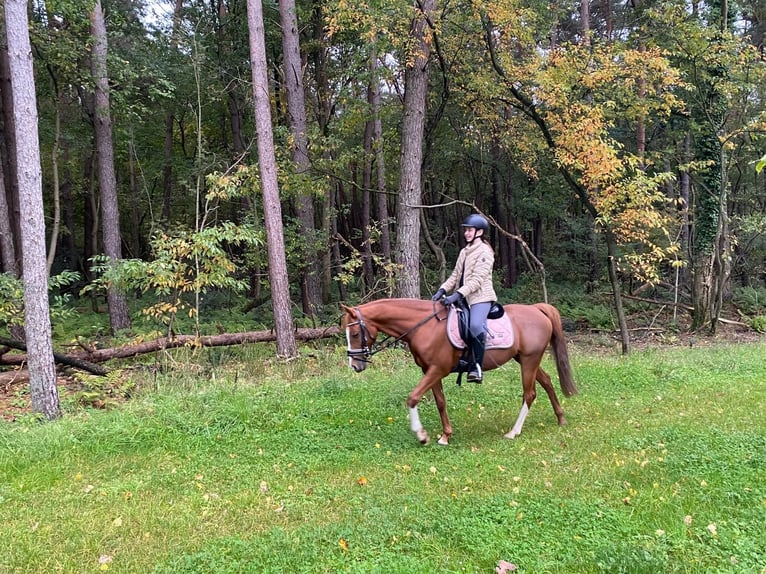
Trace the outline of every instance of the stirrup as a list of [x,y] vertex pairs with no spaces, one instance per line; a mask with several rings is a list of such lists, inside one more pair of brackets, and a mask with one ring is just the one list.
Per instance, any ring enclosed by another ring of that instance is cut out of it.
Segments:
[[457,373],[463,373],[468,371],[472,365],[467,359],[460,358],[458,362],[455,367],[450,372]]
[[482,370],[480,365],[476,364],[474,366],[468,374],[466,381],[481,384],[483,379],[483,375]]

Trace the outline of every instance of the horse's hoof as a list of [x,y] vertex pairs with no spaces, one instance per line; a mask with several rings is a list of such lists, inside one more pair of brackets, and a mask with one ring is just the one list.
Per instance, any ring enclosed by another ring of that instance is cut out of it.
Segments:
[[449,446],[449,438],[444,435],[443,435],[439,438],[438,443],[440,445],[445,446]]
[[424,445],[428,444],[430,440],[430,438],[427,432],[424,429],[420,429],[422,430],[417,431],[417,437],[420,443]]
[[521,434],[516,432],[515,432],[512,430],[510,431],[504,435],[504,438],[509,439],[514,439]]
[[563,417],[561,417],[558,422],[558,425],[561,426],[567,426],[568,424],[567,420]]

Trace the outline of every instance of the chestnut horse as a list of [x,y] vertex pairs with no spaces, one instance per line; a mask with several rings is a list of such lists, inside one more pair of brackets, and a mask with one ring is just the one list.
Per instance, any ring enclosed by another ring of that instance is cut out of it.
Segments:
[[[349,366],[358,373],[364,370],[374,354],[386,348],[393,342],[405,341],[416,363],[422,370],[423,376],[405,401],[409,410],[410,427],[422,444],[428,444],[429,438],[419,419],[418,404],[422,397],[431,389],[441,420],[443,431],[438,443],[447,446],[453,433],[446,409],[446,401],[442,384],[443,379],[449,375],[460,359],[462,351],[451,344],[447,334],[447,309],[439,303],[415,299],[381,299],[355,307],[341,306],[344,313],[341,326],[345,330],[348,346]],[[567,397],[578,393],[571,371],[566,343],[558,310],[550,304],[538,303],[533,305],[513,304],[505,305],[504,310],[510,317],[514,332],[513,346],[506,349],[487,349],[482,366],[486,372],[514,359],[520,364],[523,390],[523,402],[516,423],[504,437],[512,439],[520,435],[526,416],[536,397],[535,381],[539,382],[547,394],[560,425],[567,425],[566,420],[549,375],[540,366],[546,349],[550,346],[556,363],[561,390]],[[390,338],[374,348],[379,332],[387,334]]]

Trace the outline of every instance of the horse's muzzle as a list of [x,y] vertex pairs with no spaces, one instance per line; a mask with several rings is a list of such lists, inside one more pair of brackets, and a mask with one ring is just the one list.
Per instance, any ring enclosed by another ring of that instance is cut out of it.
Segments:
[[355,361],[353,359],[349,362],[351,367],[355,372],[359,373],[365,370],[367,366],[367,362],[363,362]]
[[357,373],[364,371],[370,362],[371,352],[366,348],[362,349],[348,350],[347,354],[349,358],[349,366]]

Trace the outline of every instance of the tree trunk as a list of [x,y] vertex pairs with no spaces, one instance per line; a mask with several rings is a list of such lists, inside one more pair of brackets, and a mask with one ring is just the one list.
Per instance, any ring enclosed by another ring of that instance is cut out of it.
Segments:
[[0,270],[7,273],[17,276],[13,236],[10,223],[4,174],[4,170],[2,166],[2,155],[0,155],[0,265]]
[[47,259],[47,273],[50,275],[56,255],[60,228],[61,216],[60,187],[59,166],[58,161],[61,133],[61,123],[60,119],[61,109],[61,96],[58,92],[55,97],[55,117],[54,140],[51,156],[52,182],[52,222]]
[[721,171],[721,186],[719,192],[719,202],[718,225],[714,244],[713,271],[714,285],[714,296],[711,301],[711,333],[715,332],[722,314],[724,302],[731,298],[731,289],[730,285],[732,252],[729,231],[728,198],[728,182],[726,166],[726,149],[721,145],[720,155]]
[[[91,33],[93,37],[92,58],[92,70],[95,83],[94,106],[94,130],[98,155],[98,177],[101,202],[102,232],[105,254],[113,265],[122,258],[121,240],[117,188],[114,166],[114,155],[107,69],[107,55],[108,45],[103,10],[100,0],[96,0],[90,19]],[[111,329],[114,334],[130,327],[129,311],[125,295],[113,285],[108,288],[107,295]]]
[[84,274],[86,281],[90,282],[93,279],[91,269],[91,258],[99,252],[98,245],[99,210],[95,190],[95,175],[94,177],[95,151],[84,164],[83,169],[83,184],[84,188],[83,199],[83,211],[84,215],[83,230],[83,244]]
[[397,208],[396,262],[401,268],[398,273],[396,289],[398,296],[408,298],[420,298],[420,218],[418,213],[422,195],[421,182],[421,167],[423,155],[423,140],[428,82],[428,63],[430,52],[426,19],[431,17],[435,8],[436,0],[424,0],[416,6],[410,33],[416,52],[406,58],[413,63],[406,66],[405,75],[404,116],[402,129],[401,170]]
[[[636,135],[636,145],[637,155],[640,159],[640,167],[643,171],[646,166],[644,157],[646,152],[646,117],[643,113],[637,118]],[[640,105],[646,98],[646,79],[642,76],[637,79],[637,98]],[[637,50],[643,55],[646,51],[646,46],[642,40]]]
[[[720,251],[728,242],[728,237],[723,236],[724,230],[728,233],[726,218],[726,182],[723,145],[721,137],[728,109],[725,96],[721,92],[723,82],[728,80],[728,74],[723,67],[710,65],[708,71],[711,79],[704,81],[700,87],[703,97],[692,109],[691,116],[697,123],[701,133],[696,139],[695,160],[708,162],[695,180],[694,190],[693,227],[694,232],[692,264],[692,302],[694,309],[692,313],[692,329],[697,330],[708,324],[711,332],[716,332],[719,295],[729,280],[722,262],[727,255]],[[714,53],[720,40],[714,40],[711,49]]]
[[[328,45],[324,14],[324,3],[314,1],[311,22],[313,43],[313,48],[307,56],[313,61],[314,79],[316,94],[316,114],[320,137],[327,137],[329,132],[329,125],[332,116],[333,102],[330,94],[328,72]],[[332,238],[334,234],[334,224],[330,221],[336,219],[334,204],[335,185],[329,182],[324,194],[317,198],[317,209],[323,247],[320,251],[319,258],[321,299],[323,304],[329,303],[332,297],[332,267],[333,263],[332,246],[337,244]],[[331,160],[331,152],[325,148],[322,159]]]
[[22,244],[25,326],[28,350],[32,410],[51,420],[60,417],[60,408],[53,354],[48,292],[48,275],[46,265],[46,243],[42,189],[42,174],[39,148],[37,108],[31,50],[28,29],[27,4],[26,0],[5,0],[5,16],[11,83],[14,105],[14,136],[19,164],[18,175],[19,199],[24,208],[20,223]]
[[[365,124],[363,140],[364,157],[362,179],[362,220],[361,224],[363,264],[362,273],[366,290],[372,289],[374,284],[373,252],[371,239],[372,211],[371,193],[373,164],[372,160],[373,138],[373,132],[374,128],[372,120],[368,120]],[[368,83],[367,96],[367,103],[372,107],[372,86]]]
[[[308,152],[307,125],[304,91],[302,62],[300,54],[299,34],[294,0],[279,0],[279,9],[282,32],[282,40],[285,82],[287,97],[289,127],[292,138],[291,155],[296,177],[300,179],[308,175],[310,164]],[[307,180],[298,182],[297,210],[303,239],[305,246],[302,260],[305,262],[301,270],[302,279],[301,284],[304,315],[313,316],[322,301],[320,280],[319,253],[316,247],[316,228],[312,193]]]
[[582,41],[584,45],[590,45],[591,43],[590,9],[589,0],[581,0],[580,5],[581,26],[582,34]]
[[608,260],[607,259],[608,273],[613,293],[613,297],[617,316],[622,346],[622,352],[625,356],[630,353],[631,349],[630,335],[627,324],[627,321],[622,303],[621,285],[617,273],[617,242],[611,230],[607,229],[603,231],[606,239]]
[[374,48],[371,57],[371,71],[373,92],[372,96],[373,118],[373,146],[375,158],[376,174],[377,217],[381,230],[381,252],[386,263],[391,262],[391,242],[389,224],[388,201],[386,190],[384,141],[382,135],[382,123],[380,115],[381,109],[380,80],[378,70],[379,66],[376,52]]
[[62,219],[62,223],[66,231],[63,235],[62,239],[63,257],[63,264],[67,269],[80,270],[82,264],[80,254],[77,249],[74,233],[76,228],[75,221],[75,211],[76,207],[74,203],[72,177],[70,169],[68,166],[69,160],[69,155],[68,144],[65,144],[62,150],[62,162],[64,167],[63,172],[64,176],[61,187]]
[[[338,235],[338,217],[332,217],[330,223],[331,237],[334,239],[331,246],[331,261],[338,269],[342,264],[342,260],[339,247],[339,243],[336,239]],[[333,190],[330,196],[329,210],[336,211],[337,197],[341,183],[333,184]],[[347,291],[345,283],[341,280],[337,280],[339,301],[347,301]],[[330,271],[330,265],[327,268],[328,276]]]
[[[13,248],[3,260],[3,271],[10,273],[19,278],[21,273],[21,240],[19,224],[20,216],[18,197],[18,187],[17,162],[14,136],[14,108],[10,78],[11,73],[9,68],[7,39],[3,33],[4,44],[0,50],[0,94],[2,98],[3,128],[2,132],[5,145],[4,154],[2,154],[5,192],[4,199],[8,215],[7,227],[8,235],[2,239],[7,242],[4,248]],[[6,221],[1,225],[5,227]]]
[[[169,105],[165,113],[164,148],[164,160],[162,176],[163,199],[162,206],[161,217],[165,225],[169,221],[171,212],[172,185],[173,169],[173,135],[175,119],[173,108],[173,102],[167,104]],[[170,46],[171,52],[175,54],[178,44],[177,37],[180,25],[180,21],[183,4],[183,0],[175,0],[173,16],[173,21]]]
[[[679,190],[681,202],[680,208],[682,211],[680,221],[681,223],[679,240],[681,252],[688,262],[691,259],[692,253],[691,245],[692,231],[690,221],[690,208],[691,210],[690,195],[691,179],[688,170],[684,169],[679,175]],[[691,146],[691,132],[687,130],[683,141],[682,156],[682,164],[688,164],[692,157]],[[680,285],[686,285],[688,278],[688,267],[683,267],[679,273]]]
[[607,42],[611,42],[612,38],[613,28],[612,5],[611,0],[603,0],[604,11],[605,17],[605,34]]
[[128,145],[129,167],[130,211],[130,252],[129,257],[136,258],[141,258],[141,243],[140,224],[141,220],[140,205],[140,198],[137,174],[136,173],[136,154],[133,125],[131,125]]
[[261,0],[247,0],[247,13],[255,111],[255,121],[258,145],[258,153],[268,251],[269,271],[276,336],[277,355],[283,357],[293,357],[297,355],[297,348],[293,329],[281,213],[272,127],[265,44],[265,33]]

